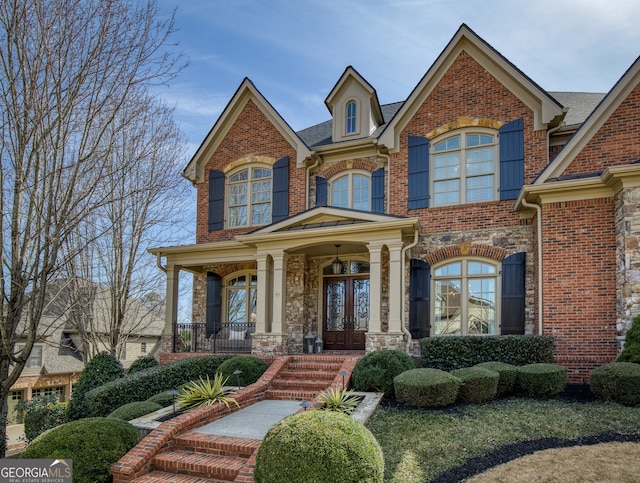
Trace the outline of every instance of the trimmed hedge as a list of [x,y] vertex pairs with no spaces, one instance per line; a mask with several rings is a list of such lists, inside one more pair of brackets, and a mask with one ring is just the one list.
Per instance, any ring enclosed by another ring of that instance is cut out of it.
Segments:
[[[223,376],[228,377],[227,385],[235,385],[239,382],[239,386],[246,386],[256,382],[269,367],[264,360],[254,356],[234,356],[221,364],[218,370]],[[233,373],[237,370],[243,371],[238,376]]]
[[496,361],[503,362],[518,366],[534,363],[551,363],[553,359],[554,342],[552,337],[546,336],[535,336],[508,335],[504,336],[474,337],[435,337],[420,339],[421,353],[421,366],[449,371],[466,367],[470,367],[483,362]]
[[98,418],[85,418],[58,426],[42,434],[31,443],[21,455],[21,459],[69,459],[73,461],[73,483],[105,483],[113,480],[108,468],[115,463],[139,442],[138,430],[129,423],[118,419]]
[[514,392],[517,378],[518,367],[507,363],[496,361],[490,361],[475,365],[474,367],[480,367],[499,373],[499,378],[497,390],[497,395],[498,397],[510,395]]
[[196,380],[207,375],[213,377],[221,364],[232,356],[228,355],[217,355],[215,356],[196,357],[143,370],[103,385],[87,393],[85,397],[87,405],[90,409],[88,416],[95,417],[106,416],[125,403],[145,400],[161,391],[174,389],[191,380]]
[[129,421],[151,413],[158,410],[162,409],[162,405],[148,401],[138,401],[125,404],[116,409],[107,416],[109,418],[114,418]]
[[384,462],[382,450],[374,436],[365,426],[348,416],[339,412],[311,410],[289,416],[274,425],[267,433],[257,453],[254,475],[256,483],[345,482],[361,482],[382,483],[384,475]]
[[438,369],[428,368],[419,368],[406,371],[395,377],[394,381],[396,400],[401,403],[417,407],[435,407],[451,405],[456,401],[462,380],[447,372]]
[[385,397],[390,398],[394,397],[394,378],[403,372],[408,370],[415,369],[415,364],[412,358],[403,351],[386,349],[370,352],[357,361],[351,376],[351,385],[354,390],[359,391],[367,391],[384,392]]
[[457,400],[464,403],[475,404],[479,404],[487,402],[493,399],[497,393],[498,382],[500,377],[499,373],[484,368],[476,367],[463,368],[452,371],[451,374],[462,380],[458,395]]
[[590,372],[590,387],[593,394],[598,400],[615,402],[627,406],[640,406],[640,365],[629,362],[615,362],[598,367]]
[[640,364],[640,314],[634,318],[631,328],[625,333],[625,339],[624,348],[616,360],[618,362],[628,362]]
[[536,363],[519,367],[517,381],[517,389],[520,394],[531,397],[554,397],[559,393],[563,391],[566,385],[567,377],[567,368],[556,364],[542,363]]
[[127,374],[132,374],[148,368],[159,366],[159,362],[151,355],[141,356],[134,360],[130,366],[127,370]]
[[[172,405],[176,397],[169,394],[170,390],[166,390],[152,396],[146,400],[146,401],[158,404],[163,407],[167,407]],[[181,389],[175,389],[179,392]]]

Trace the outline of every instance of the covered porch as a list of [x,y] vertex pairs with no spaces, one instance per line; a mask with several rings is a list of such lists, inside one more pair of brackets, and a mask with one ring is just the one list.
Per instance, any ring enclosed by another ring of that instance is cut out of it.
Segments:
[[[406,251],[417,243],[418,220],[328,207],[318,207],[249,233],[238,235],[232,240],[149,250],[158,257],[158,265],[166,274],[166,312],[162,351],[249,352],[258,355],[294,354],[304,352],[305,334],[321,339],[325,350],[369,351],[381,348],[402,348],[409,338],[405,325],[405,286],[407,282]],[[176,323],[178,310],[179,274],[182,269],[194,274],[192,322],[183,326]]]

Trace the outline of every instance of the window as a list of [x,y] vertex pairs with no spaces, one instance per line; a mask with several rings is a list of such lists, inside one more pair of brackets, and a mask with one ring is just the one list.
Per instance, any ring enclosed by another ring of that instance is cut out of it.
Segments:
[[496,196],[496,136],[488,133],[463,132],[433,144],[433,197],[435,206],[495,200]]
[[263,167],[253,167],[232,174],[228,179],[228,228],[256,225],[262,225],[271,223],[272,169]]
[[445,264],[434,269],[433,284],[433,306],[434,314],[433,335],[494,335],[498,333],[497,317],[498,279],[498,269],[495,264],[477,260],[468,260],[464,259]]
[[346,108],[346,134],[353,134],[357,132],[357,105],[355,101],[348,101]]
[[331,205],[337,207],[344,208],[348,208],[365,211],[370,211],[370,175],[358,173],[349,173],[334,180],[331,184]]
[[[25,364],[25,369],[38,369],[42,367],[43,363],[42,359],[43,351],[43,347],[40,345],[33,345],[31,353]],[[25,349],[25,345],[20,345],[18,348],[19,352]]]
[[146,342],[141,342],[140,348],[140,352],[143,354],[145,354],[147,351],[147,346]]
[[51,396],[55,396],[59,401],[63,401],[64,397],[64,387],[45,387],[43,388],[37,388],[32,389],[32,399],[39,397]]
[[257,275],[249,273],[236,276],[226,281],[225,286],[226,314],[227,321],[232,325],[237,324],[255,323],[257,314]]

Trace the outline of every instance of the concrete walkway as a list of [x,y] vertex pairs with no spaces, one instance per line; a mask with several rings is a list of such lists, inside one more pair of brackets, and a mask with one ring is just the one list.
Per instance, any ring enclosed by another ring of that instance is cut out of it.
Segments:
[[270,428],[275,424],[286,417],[295,413],[302,409],[301,401],[271,400],[264,400],[255,403],[214,422],[208,424],[192,431],[199,433],[255,439],[262,440]]
[[13,453],[21,451],[26,445],[26,440],[24,434],[24,424],[17,424],[15,425],[9,425],[6,427],[7,437],[7,449],[8,447],[7,455],[9,456]]

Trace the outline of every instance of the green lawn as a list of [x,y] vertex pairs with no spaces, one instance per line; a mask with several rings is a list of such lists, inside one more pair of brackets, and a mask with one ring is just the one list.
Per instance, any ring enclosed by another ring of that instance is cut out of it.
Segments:
[[575,438],[606,433],[640,433],[640,409],[596,402],[580,403],[552,400],[544,401],[513,398],[482,405],[457,406],[443,409],[419,410],[378,409],[367,425],[381,445],[385,460],[385,482],[409,483],[430,481],[446,470],[464,464],[467,459],[487,454],[506,444],[548,437]]

